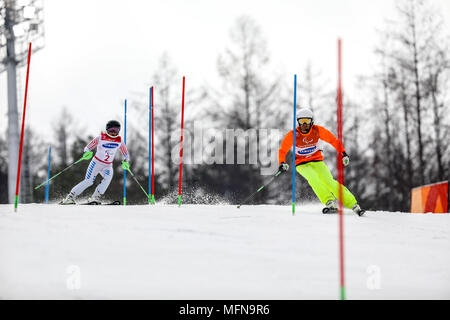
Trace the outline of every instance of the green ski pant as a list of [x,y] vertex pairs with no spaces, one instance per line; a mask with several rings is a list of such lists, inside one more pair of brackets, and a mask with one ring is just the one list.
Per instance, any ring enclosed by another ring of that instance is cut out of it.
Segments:
[[[335,198],[339,198],[339,183],[333,177],[329,169],[323,161],[319,161],[315,162],[310,162],[298,165],[296,167],[297,172],[305,178],[321,202],[325,205],[330,200],[335,200]],[[353,194],[344,186],[342,186],[343,201],[341,201],[346,208],[352,208],[357,202]]]

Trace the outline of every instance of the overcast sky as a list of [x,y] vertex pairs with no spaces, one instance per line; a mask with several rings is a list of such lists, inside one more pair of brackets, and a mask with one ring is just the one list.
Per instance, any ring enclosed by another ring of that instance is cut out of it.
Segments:
[[[44,2],[45,22],[45,48],[33,55],[31,61],[29,93],[29,102],[26,121],[45,138],[50,138],[52,121],[56,120],[61,108],[65,106],[73,113],[79,125],[87,129],[86,135],[93,135],[103,128],[107,120],[123,114],[123,100],[132,96],[133,92],[147,92],[159,58],[167,50],[181,74],[186,76],[186,87],[201,85],[217,77],[216,63],[218,54],[225,48],[229,39],[229,31],[237,17],[243,14],[251,16],[260,26],[267,41],[273,65],[284,71],[289,82],[296,72],[300,82],[305,65],[310,60],[331,82],[336,80],[336,43],[339,36],[343,41],[344,86],[348,91],[355,87],[356,75],[371,72],[374,61],[372,52],[377,41],[376,28],[382,28],[384,19],[394,16],[395,0],[279,0],[275,1],[253,0],[175,0],[148,1],[140,0],[48,0]],[[7,121],[6,72],[0,75],[0,123],[5,133]],[[433,0],[441,8],[446,21],[446,32],[449,34],[450,0]],[[22,109],[25,81],[25,70],[21,70],[18,87],[19,113]],[[133,106],[129,105],[129,117],[133,116]]]

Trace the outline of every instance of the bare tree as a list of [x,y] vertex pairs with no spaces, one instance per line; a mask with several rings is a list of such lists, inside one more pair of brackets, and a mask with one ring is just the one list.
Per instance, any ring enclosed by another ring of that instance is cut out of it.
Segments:
[[[230,41],[228,47],[219,55],[217,65],[219,75],[222,81],[221,91],[209,94],[214,107],[206,112],[214,122],[216,127],[221,129],[226,128],[240,129],[245,132],[250,129],[259,129],[274,128],[279,126],[278,117],[280,108],[279,77],[270,70],[270,57],[266,41],[258,24],[248,16],[241,16],[235,22],[230,31]],[[218,192],[231,194],[232,192],[245,193],[252,191],[261,181],[258,170],[261,166],[261,162],[258,156],[255,164],[221,166],[219,169],[213,166],[209,169],[221,170],[221,184],[215,186]],[[251,138],[247,138],[245,145],[245,159],[250,159],[250,154],[258,154],[259,146],[268,142],[256,134],[256,146],[248,142]],[[233,158],[237,151],[235,143],[235,148],[228,151],[227,158]],[[244,179],[248,182],[242,183]]]
[[413,106],[414,111],[415,131],[417,135],[416,141],[419,161],[418,171],[420,184],[424,184],[426,180],[425,175],[426,170],[425,159],[425,140],[423,128],[424,114],[426,118],[426,112],[427,106],[424,98],[427,94],[423,88],[426,77],[426,64],[427,58],[430,54],[430,44],[436,36],[439,27],[436,11],[427,0],[405,0],[400,2],[397,7],[399,15],[399,20],[395,29],[391,29],[394,41],[394,45],[391,49],[390,54],[402,70],[402,75],[404,75],[409,89],[414,101]]
[[47,173],[48,158],[46,157],[48,150],[48,145],[36,132],[31,126],[30,128],[25,129],[23,150],[22,167],[20,187],[20,198],[23,203],[29,203],[38,201],[43,198],[36,197],[34,187],[37,181],[45,180],[44,178]]
[[444,155],[448,149],[447,142],[450,136],[448,126],[445,126],[449,119],[447,115],[449,109],[445,99],[445,95],[446,89],[450,83],[450,60],[448,56],[449,45],[448,40],[444,38],[438,41],[434,40],[430,45],[432,47],[425,70],[426,76],[424,84],[425,98],[429,100],[432,111],[434,138],[434,150],[436,161],[436,171],[434,175],[436,180],[445,180]]
[[[175,85],[181,83],[176,69],[167,53],[160,58],[158,70],[153,77],[158,96],[154,112],[154,121],[159,125],[154,127],[156,135],[162,152],[157,154],[156,159],[161,167],[161,180],[168,190],[175,186],[177,169],[175,165],[172,161],[172,151],[176,143],[172,138],[172,133],[181,126],[176,122],[181,111],[180,103],[181,99],[177,99],[180,95],[174,88]],[[182,87],[178,85],[179,89]]]
[[20,198],[23,203],[33,203],[33,168],[31,162],[34,143],[30,142],[33,140],[33,134],[31,130],[27,128],[24,133],[24,140],[23,151],[22,166],[23,170],[21,173],[20,194]]
[[60,113],[58,118],[54,121],[53,130],[56,138],[55,143],[55,152],[59,162],[58,166],[62,168],[68,166],[69,162],[68,156],[69,134],[69,130],[73,130],[73,117],[70,113],[66,107],[63,107]]
[[[370,177],[375,186],[375,192],[371,198],[372,203],[376,203],[377,197],[383,207],[390,210],[408,210],[411,187],[433,181],[445,179],[446,166],[445,157],[447,145],[443,142],[449,139],[447,127],[448,117],[448,102],[445,95],[449,80],[448,43],[442,32],[440,15],[429,1],[411,0],[403,0],[397,7],[399,16],[398,20],[388,22],[376,50],[381,63],[371,82],[370,88],[373,93],[373,108],[372,113],[376,118],[371,145],[376,152],[370,156],[372,165]],[[423,130],[431,126],[433,130]]]
[[404,73],[404,70],[399,70],[400,75],[398,78],[395,69],[391,69],[391,80],[390,84],[397,93],[398,104],[401,106],[403,116],[404,132],[406,151],[407,178],[408,188],[411,188],[413,185],[413,176],[414,176],[412,163],[410,127],[411,127],[410,119],[411,115],[411,99],[408,95],[407,84]]

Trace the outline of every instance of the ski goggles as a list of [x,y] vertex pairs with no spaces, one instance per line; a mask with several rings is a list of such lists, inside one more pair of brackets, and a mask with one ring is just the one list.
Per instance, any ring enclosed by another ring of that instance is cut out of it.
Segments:
[[297,120],[300,125],[305,124],[311,124],[312,120],[311,118],[301,118],[297,119]]
[[111,132],[118,134],[120,132],[120,128],[118,127],[112,127],[110,128],[106,131]]

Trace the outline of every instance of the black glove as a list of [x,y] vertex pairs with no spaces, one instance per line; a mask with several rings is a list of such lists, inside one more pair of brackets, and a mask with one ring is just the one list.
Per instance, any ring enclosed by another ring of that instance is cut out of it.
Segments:
[[283,172],[287,171],[289,169],[289,165],[287,163],[283,162],[282,162],[279,167],[278,171]]

